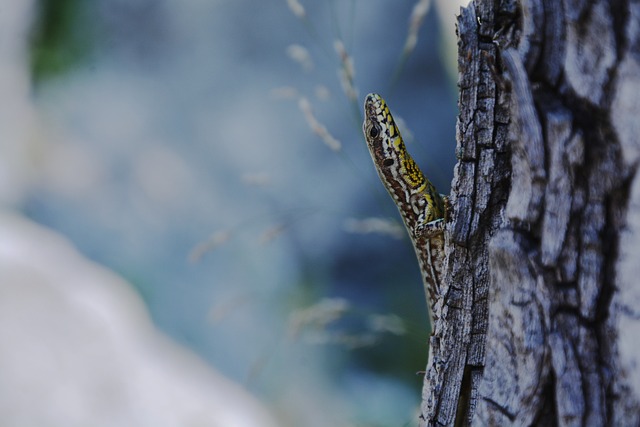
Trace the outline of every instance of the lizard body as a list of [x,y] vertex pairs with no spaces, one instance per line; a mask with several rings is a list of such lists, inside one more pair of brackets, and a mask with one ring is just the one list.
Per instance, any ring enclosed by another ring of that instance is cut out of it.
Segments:
[[363,131],[367,145],[379,177],[396,204],[410,237],[419,262],[426,294],[430,320],[433,328],[433,308],[440,293],[440,283],[444,265],[444,228],[447,205],[447,198],[437,192],[434,186],[424,175],[408,152],[388,106],[379,94],[370,94],[365,98]]

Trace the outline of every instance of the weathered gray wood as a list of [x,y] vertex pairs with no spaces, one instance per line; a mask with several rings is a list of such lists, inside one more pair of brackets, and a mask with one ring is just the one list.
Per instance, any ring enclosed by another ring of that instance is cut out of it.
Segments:
[[451,198],[453,210],[445,234],[447,258],[442,300],[438,305],[423,392],[421,425],[636,425],[640,425],[640,183],[636,172],[640,158],[640,4],[627,0],[475,0],[458,17],[459,53],[459,110],[455,167]]

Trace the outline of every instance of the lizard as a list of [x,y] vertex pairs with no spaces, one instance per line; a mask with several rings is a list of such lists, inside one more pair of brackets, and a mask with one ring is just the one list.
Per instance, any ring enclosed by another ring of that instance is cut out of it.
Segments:
[[364,103],[364,112],[363,133],[376,170],[384,186],[392,198],[400,213],[419,261],[427,302],[430,323],[433,330],[433,314],[435,305],[440,294],[440,286],[444,264],[444,229],[449,205],[447,196],[438,193],[435,187],[425,176],[408,152],[388,105],[380,95],[373,93],[366,96]]

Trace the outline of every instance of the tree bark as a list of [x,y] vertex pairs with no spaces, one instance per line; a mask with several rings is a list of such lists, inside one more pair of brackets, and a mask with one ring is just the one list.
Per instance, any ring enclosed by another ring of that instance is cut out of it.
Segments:
[[430,343],[430,356],[424,381],[421,425],[559,425],[640,425],[640,183],[636,173],[640,152],[640,3],[622,0],[476,0],[458,16],[459,56],[459,110],[456,151],[458,159],[452,184],[452,214],[445,233],[447,258],[442,297],[435,309],[437,320]]

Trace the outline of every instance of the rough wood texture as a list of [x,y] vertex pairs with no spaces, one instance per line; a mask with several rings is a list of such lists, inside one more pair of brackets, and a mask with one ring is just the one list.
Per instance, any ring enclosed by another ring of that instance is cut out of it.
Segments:
[[457,126],[457,161],[451,196],[453,211],[445,234],[447,258],[442,301],[434,308],[437,312],[423,392],[421,425],[598,425],[640,425],[640,185],[636,172],[640,156],[640,4],[624,0],[477,0],[461,11],[458,21],[459,49],[459,116]]

